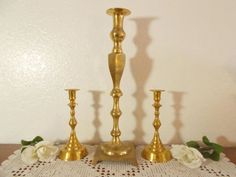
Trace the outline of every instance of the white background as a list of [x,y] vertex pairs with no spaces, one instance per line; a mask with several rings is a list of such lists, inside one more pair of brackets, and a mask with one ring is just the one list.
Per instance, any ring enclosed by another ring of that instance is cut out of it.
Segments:
[[120,119],[120,128],[122,132],[121,140],[133,140],[137,143],[149,143],[153,135],[152,123],[153,119],[152,94],[149,90],[153,88],[160,88],[166,90],[162,96],[162,105],[160,118],[162,123],[160,132],[163,143],[178,143],[193,139],[199,140],[203,135],[207,135],[210,139],[227,146],[236,145],[236,0],[115,0],[0,0],[0,143],[18,143],[22,139],[30,139],[39,134],[49,140],[66,139],[69,135],[70,129],[68,125],[69,115],[68,96],[63,88],[80,88],[77,99],[78,104],[76,116],[78,120],[77,131],[80,141],[84,143],[95,143],[110,140],[110,131],[112,127],[112,120],[110,113],[112,102],[110,95],[112,85],[107,62],[107,55],[111,52],[112,44],[109,34],[112,28],[112,18],[104,13],[109,7],[125,7],[131,10],[132,14],[125,19],[124,29],[127,35],[123,43],[123,49],[127,56],[126,65],[121,84],[124,95],[121,99],[121,109],[123,113]]

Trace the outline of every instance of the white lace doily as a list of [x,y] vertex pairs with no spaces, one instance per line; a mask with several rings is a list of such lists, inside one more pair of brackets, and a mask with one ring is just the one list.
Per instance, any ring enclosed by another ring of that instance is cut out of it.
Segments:
[[103,162],[99,163],[95,166],[91,165],[96,146],[86,146],[89,153],[83,160],[79,161],[64,162],[64,161],[58,159],[52,162],[39,162],[35,164],[31,165],[26,165],[21,161],[20,154],[20,150],[17,151],[12,155],[7,159],[9,160],[4,161],[0,167],[0,177],[67,177],[158,177],[217,177],[215,176],[224,177],[236,177],[236,165],[230,162],[228,158],[224,157],[223,156],[219,162],[208,160],[198,169],[190,169],[182,165],[178,162],[176,160],[172,160],[166,163],[152,163],[143,159],[140,155],[142,148],[141,146],[138,146],[136,151],[137,153],[138,167],[133,166],[127,163],[111,162]]

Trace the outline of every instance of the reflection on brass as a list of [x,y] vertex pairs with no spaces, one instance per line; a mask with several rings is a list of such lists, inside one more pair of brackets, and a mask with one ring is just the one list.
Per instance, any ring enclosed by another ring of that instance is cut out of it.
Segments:
[[99,145],[95,154],[93,163],[95,164],[99,161],[106,160],[121,161],[122,160],[130,161],[132,164],[137,165],[135,154],[135,148],[133,144],[129,142],[122,142],[120,139],[121,132],[119,128],[119,119],[122,113],[119,107],[119,100],[122,95],[122,91],[120,89],[120,83],[124,68],[125,64],[125,54],[123,53],[121,44],[125,37],[125,33],[123,29],[123,24],[124,16],[130,15],[130,11],[128,9],[120,8],[113,8],[107,10],[107,14],[113,16],[113,28],[110,34],[112,41],[113,39],[114,45],[112,51],[108,56],[108,60],[109,68],[113,83],[113,88],[111,92],[111,96],[113,97],[113,108],[111,112],[113,119],[113,128],[111,132],[112,140],[111,142],[104,143]]
[[68,104],[71,110],[70,111],[70,119],[69,124],[71,128],[71,132],[70,136],[69,141],[62,149],[60,152],[59,157],[61,160],[68,161],[79,160],[83,158],[88,154],[86,148],[80,144],[77,138],[75,128],[77,124],[77,122],[75,118],[75,111],[76,101],[75,103],[76,95],[76,91],[79,89],[66,89],[67,92],[68,90],[70,103]]
[[154,102],[153,106],[155,109],[155,118],[153,124],[153,125],[155,129],[154,136],[152,140],[151,144],[147,145],[142,152],[142,156],[143,158],[152,162],[158,162],[163,163],[161,162],[166,162],[172,159],[172,157],[170,151],[164,147],[160,139],[158,131],[161,125],[161,123],[159,119],[159,109],[161,106],[160,102],[161,96],[161,92],[164,90],[151,90],[154,94]]
[[[95,165],[100,161],[119,161],[128,162],[135,166],[139,165],[138,164],[136,158],[136,154],[134,144],[130,142],[126,142],[122,141],[122,144],[118,145],[114,145],[114,147],[112,147],[113,151],[108,151],[113,153],[107,155],[107,154],[104,153],[104,149],[102,149],[104,145],[105,146],[108,145],[108,147],[113,145],[109,143],[105,143],[98,146],[94,155],[93,164]],[[122,151],[123,147],[125,147],[124,149],[127,147],[131,148],[130,151]],[[125,154],[122,154],[123,153]]]

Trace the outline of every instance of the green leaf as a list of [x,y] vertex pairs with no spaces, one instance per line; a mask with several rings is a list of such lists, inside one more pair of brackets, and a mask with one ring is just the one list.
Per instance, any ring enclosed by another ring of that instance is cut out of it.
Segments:
[[208,158],[212,155],[208,152],[206,151],[200,153],[202,154],[204,158]]
[[23,146],[27,146],[31,144],[31,141],[21,140],[21,145]]
[[220,153],[223,152],[223,147],[221,145],[211,142],[210,141],[207,136],[203,136],[202,139],[202,141],[206,146],[201,147],[196,141],[190,141],[186,143],[187,145],[187,146],[195,148],[202,154],[204,158],[209,158],[215,161],[219,161],[220,159]]
[[220,153],[219,153],[215,151],[210,155],[210,157],[209,158],[215,161],[219,161],[220,159]]
[[213,148],[216,152],[221,153],[223,151],[223,147],[221,145],[214,143],[210,142],[208,138],[207,138],[205,135],[202,139],[205,145],[206,144],[208,146]]
[[205,136],[203,138],[204,145],[205,144],[210,147],[214,148],[215,151],[219,152],[219,153],[223,151],[223,147],[221,145],[214,143],[210,142],[208,138]]
[[202,139],[203,143],[209,146],[213,145],[212,144],[209,140],[207,136],[203,136]]
[[186,146],[192,147],[197,149],[200,148],[200,144],[199,146],[198,142],[194,141],[190,141],[186,143],[188,145]]
[[43,139],[43,138],[39,136],[36,136],[33,140],[29,141],[23,140],[21,140],[21,145],[24,146],[29,146],[29,145],[33,146],[39,142],[44,140]]
[[43,138],[39,136],[36,136],[32,141],[34,145],[41,141],[43,141]]
[[218,154],[219,153],[223,152],[223,147],[221,145],[214,143],[212,143],[212,145],[214,149],[214,152],[215,150]]
[[208,147],[201,147],[200,146],[199,151],[203,152],[208,151],[206,152],[213,151],[214,151],[214,148],[212,147],[206,146]]
[[210,142],[208,138],[205,136],[203,136],[202,140],[204,144],[208,146],[208,148],[211,148],[211,151],[210,149],[207,153],[207,151],[203,151],[201,152],[205,158],[209,158],[215,161],[219,161],[220,159],[220,153],[223,152],[223,147],[221,145],[214,143]]

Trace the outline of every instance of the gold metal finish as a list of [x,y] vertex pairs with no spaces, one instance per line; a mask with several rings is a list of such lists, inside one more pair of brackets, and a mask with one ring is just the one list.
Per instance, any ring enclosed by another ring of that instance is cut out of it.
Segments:
[[132,13],[128,9],[120,8],[113,8],[107,10],[107,14],[113,16],[113,28],[110,34],[112,41],[113,39],[114,45],[112,51],[108,56],[108,60],[109,68],[113,83],[113,88],[111,92],[111,96],[113,97],[113,108],[111,112],[113,119],[113,128],[111,132],[112,140],[111,142],[107,142],[99,145],[95,153],[94,158],[93,164],[95,164],[99,161],[105,160],[122,161],[130,161],[132,164],[137,165],[135,154],[135,149],[134,145],[130,142],[122,142],[120,139],[121,132],[119,128],[119,119],[122,113],[119,107],[119,100],[122,95],[122,91],[120,89],[120,83],[123,72],[125,65],[125,54],[123,53],[121,44],[125,37],[125,33],[123,29],[123,23],[124,17]]
[[161,123],[159,117],[159,109],[161,106],[160,102],[161,96],[161,92],[163,92],[163,90],[151,90],[154,94],[154,102],[153,106],[155,109],[155,118],[153,124],[153,125],[155,129],[154,136],[152,140],[151,144],[147,145],[142,152],[142,156],[143,158],[152,162],[160,162],[158,163],[166,162],[172,159],[172,158],[171,154],[169,150],[165,148],[160,139],[160,137],[158,131],[161,125]]
[[61,160],[68,161],[79,160],[85,157],[88,153],[85,147],[80,144],[76,135],[75,126],[76,128],[77,122],[75,116],[75,111],[76,101],[75,103],[76,95],[76,91],[80,90],[78,89],[66,89],[67,92],[68,90],[70,103],[68,105],[70,108],[70,119],[69,124],[71,128],[71,131],[69,141],[62,149],[60,152],[59,157]]
[[[95,154],[94,153],[93,165],[95,165],[100,161],[121,161],[128,162],[135,166],[139,166],[138,165],[136,158],[136,154],[135,147],[133,143],[127,141],[127,142],[122,141],[121,143],[117,145],[109,142],[101,144],[97,147]],[[111,150],[107,152],[111,152],[111,154],[108,154],[104,153],[104,149],[102,149],[105,145],[106,147],[107,145],[108,151],[110,147],[111,149]],[[127,146],[130,150],[127,152],[123,150],[127,148]]]

